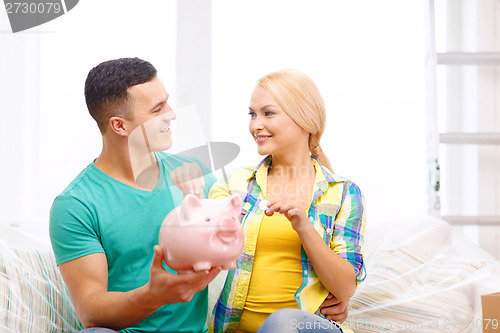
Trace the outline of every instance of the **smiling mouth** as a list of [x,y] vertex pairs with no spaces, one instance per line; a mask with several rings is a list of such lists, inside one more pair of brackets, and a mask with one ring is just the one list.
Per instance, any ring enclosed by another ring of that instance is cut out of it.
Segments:
[[272,137],[271,135],[260,135],[255,137],[255,141],[258,143],[262,143],[266,141]]
[[162,133],[167,133],[171,131],[170,127],[167,128],[160,131]]

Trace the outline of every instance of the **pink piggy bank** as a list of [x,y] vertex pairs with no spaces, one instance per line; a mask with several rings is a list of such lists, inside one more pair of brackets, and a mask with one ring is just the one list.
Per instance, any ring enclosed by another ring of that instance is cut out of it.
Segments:
[[224,269],[232,269],[236,267],[236,261],[243,249],[244,238],[242,229],[239,222],[242,205],[241,198],[237,195],[232,195],[223,201],[212,199],[199,200],[196,196],[188,194],[184,199],[182,205],[171,211],[164,220],[161,227],[159,237],[159,244],[163,250],[165,263],[171,268],[180,272],[187,272],[205,270],[215,267],[220,266]]

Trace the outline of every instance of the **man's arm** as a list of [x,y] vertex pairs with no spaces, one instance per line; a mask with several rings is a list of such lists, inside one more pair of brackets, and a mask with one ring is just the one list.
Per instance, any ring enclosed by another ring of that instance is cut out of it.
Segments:
[[336,299],[330,292],[325,300],[319,307],[321,313],[329,319],[339,323],[343,323],[347,319],[348,313],[348,307],[350,299],[341,302]]
[[163,254],[159,246],[155,246],[153,260],[150,270],[150,279],[146,285],[128,292],[107,292],[108,274],[106,256],[102,253],[92,254],[60,264],[59,269],[68,289],[76,311],[79,318],[85,327],[105,327],[117,330],[129,327],[146,318],[163,305],[172,303],[189,302],[196,292],[203,290],[220,272],[220,268],[213,268],[209,271],[203,271],[187,274],[178,275],[167,272],[162,266]]

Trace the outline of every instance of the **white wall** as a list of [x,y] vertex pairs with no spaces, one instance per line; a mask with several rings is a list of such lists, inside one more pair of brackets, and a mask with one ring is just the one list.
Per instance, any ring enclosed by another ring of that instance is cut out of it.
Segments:
[[[425,121],[424,90],[424,29],[421,3],[393,0],[323,1],[273,0],[264,1],[214,0],[212,10],[212,107],[211,124],[204,122],[202,126],[209,126],[213,140],[235,142],[241,146],[243,152],[227,169],[259,160],[247,130],[247,112],[250,95],[256,79],[270,71],[286,67],[294,67],[307,73],[315,80],[323,94],[328,109],[328,121],[323,146],[338,173],[358,183],[366,195],[370,222],[400,216],[424,215],[426,211]],[[100,151],[99,132],[86,110],[83,94],[83,84],[89,69],[104,60],[126,56],[138,56],[150,61],[158,68],[175,103],[176,59],[176,0],[112,1],[84,0],[64,16],[24,33],[11,34],[5,13],[0,13],[0,166],[0,223],[46,220],[52,200]]]
[[86,0],[79,2],[75,8],[61,17],[28,31],[11,34],[6,13],[0,11],[0,136],[1,171],[0,176],[0,223],[26,224],[27,222],[46,223],[52,201],[80,171],[98,155],[101,147],[100,134],[86,107],[83,92],[85,79],[89,70],[101,62],[112,58],[135,56],[151,61],[157,68],[168,89],[174,96],[176,32],[176,1],[148,0],[139,2],[130,0]]
[[233,165],[254,164],[261,158],[255,153],[255,145],[248,133],[248,105],[251,93],[257,79],[268,72],[287,67],[303,70],[316,82],[325,100],[327,111],[327,127],[321,144],[337,173],[354,181],[360,186],[366,197],[369,223],[395,217],[426,215],[425,114],[425,97],[424,20],[422,2],[387,0],[379,1],[336,1],[326,0],[302,1],[293,0],[251,1],[217,0],[213,2],[213,99],[212,136],[214,140],[227,141],[233,140],[241,146],[243,152]]

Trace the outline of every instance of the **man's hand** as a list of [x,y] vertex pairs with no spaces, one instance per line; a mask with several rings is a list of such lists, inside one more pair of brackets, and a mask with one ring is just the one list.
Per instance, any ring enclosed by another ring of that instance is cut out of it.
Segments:
[[340,302],[330,292],[324,302],[320,306],[320,312],[325,315],[329,319],[334,321],[340,323],[344,322],[347,318],[348,314],[348,310],[349,300]]
[[117,330],[123,329],[131,326],[151,315],[161,306],[170,303],[187,302],[191,300],[196,292],[204,289],[220,272],[220,268],[213,268],[209,271],[202,271],[194,273],[179,275],[169,273],[162,267],[163,253],[158,244],[154,249],[153,261],[150,270],[150,281],[144,286],[125,292],[108,292],[108,268],[105,253],[96,253],[85,256],[60,264],[59,268],[70,293],[78,317],[85,327],[108,327]]
[[184,196],[188,194],[193,194],[202,200],[203,196],[203,189],[205,185],[204,178],[200,166],[196,163],[183,163],[182,165],[171,172],[170,177],[175,186],[181,190]]
[[150,270],[150,280],[147,285],[150,293],[154,299],[155,303],[159,306],[167,304],[183,302],[189,302],[196,293],[204,289],[221,271],[221,267],[212,268],[208,271],[200,271],[192,273],[182,274],[173,274],[165,270],[162,265],[163,259],[163,252],[160,246],[156,245],[154,248],[154,254],[152,264]]

